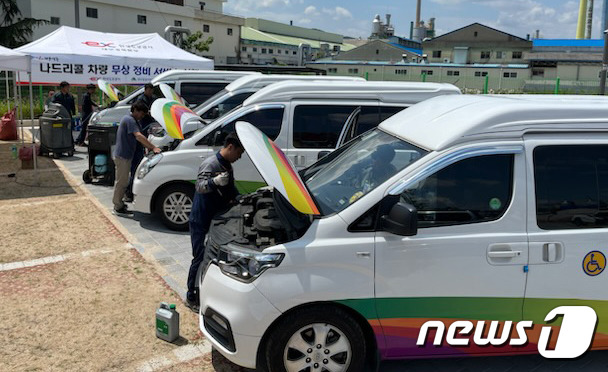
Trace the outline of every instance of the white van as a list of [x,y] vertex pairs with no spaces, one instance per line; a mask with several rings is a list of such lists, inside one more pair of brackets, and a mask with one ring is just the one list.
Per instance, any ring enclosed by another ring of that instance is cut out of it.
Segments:
[[[549,327],[557,339],[562,322],[548,323],[544,319],[557,306],[589,306],[599,318],[591,349],[608,349],[608,299],[605,274],[608,230],[608,99],[601,97],[446,96],[430,99],[394,116],[324,158],[323,165],[307,168],[300,179],[288,162],[272,160],[286,157],[251,124],[236,123],[237,134],[270,187],[245,196],[240,203],[213,220],[206,242],[206,257],[200,271],[200,328],[212,345],[234,363],[250,368],[266,368],[270,371],[373,371],[376,359],[517,354],[541,352],[542,336]],[[501,328],[502,337],[494,325],[484,334],[492,321]]]
[[[450,84],[349,81],[308,82],[302,81],[287,81],[273,84],[262,89],[247,99],[242,106],[233,110],[181,142],[175,150],[164,152],[140,163],[134,183],[134,210],[145,213],[157,213],[165,225],[173,229],[188,230],[188,218],[194,193],[194,182],[202,160],[218,151],[228,134],[235,131],[235,122],[241,120],[253,123],[284,149],[300,170],[351,138],[376,126],[382,121],[413,104],[438,95],[459,94],[461,90]],[[234,168],[238,190],[243,193],[253,191],[265,184],[246,153]]]
[[[205,101],[232,82],[244,76],[251,75],[260,75],[260,73],[254,72],[199,70],[169,70],[155,77],[151,82],[155,86],[154,93],[158,98],[164,96],[158,87],[159,83],[164,83],[170,86],[188,102],[193,107]],[[126,115],[130,112],[130,107],[143,92],[144,88],[141,87],[114,105],[114,106],[93,114],[90,121],[90,125],[112,125],[119,122]]]
[[[358,77],[346,77],[338,76],[334,77],[306,75],[270,75],[256,74],[241,77],[228,85],[223,89],[197,107],[192,110],[204,119],[191,127],[194,129],[198,129],[211,122],[240,105],[248,98],[256,92],[271,84],[288,80],[315,81],[365,81],[365,79]],[[151,143],[165,151],[173,146],[175,139],[171,138],[161,127],[159,123],[155,125],[154,130],[151,130],[148,138]]]
[[271,84],[288,80],[315,81],[319,80],[324,81],[366,81],[360,77],[336,76],[328,76],[324,75],[320,76],[312,75],[281,75],[277,74],[267,75],[261,74],[241,77],[228,85],[222,90],[197,107],[193,109],[205,122],[210,122],[216,119],[240,105],[248,98],[256,92],[265,87]]

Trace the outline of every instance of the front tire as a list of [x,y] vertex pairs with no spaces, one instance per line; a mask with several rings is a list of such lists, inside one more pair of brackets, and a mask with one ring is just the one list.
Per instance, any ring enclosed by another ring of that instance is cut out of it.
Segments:
[[356,321],[346,312],[336,307],[324,307],[307,308],[293,313],[282,319],[269,336],[265,349],[265,362],[269,372],[298,372],[302,371],[319,372],[359,372],[365,370],[367,347],[362,329]]
[[191,211],[194,197],[194,187],[183,184],[175,184],[168,187],[161,191],[156,199],[156,211],[160,217],[164,225],[172,230],[181,231],[187,231],[189,228],[189,215]]

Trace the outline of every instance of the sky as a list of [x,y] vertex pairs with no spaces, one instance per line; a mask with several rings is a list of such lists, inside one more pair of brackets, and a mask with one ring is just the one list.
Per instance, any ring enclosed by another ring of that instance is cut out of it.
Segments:
[[[540,30],[540,37],[553,39],[566,38],[575,38],[579,4],[579,0],[422,0],[421,19],[427,22],[432,17],[436,18],[436,36],[444,34],[476,22],[524,38],[529,34],[533,35],[536,30]],[[245,17],[261,18],[284,23],[291,21],[297,26],[315,28],[348,36],[366,38],[370,36],[373,17],[378,13],[384,22],[385,14],[391,14],[396,36],[410,37],[410,22],[415,20],[416,0],[244,0],[228,0],[224,5],[224,12]],[[601,38],[601,16],[603,0],[595,0],[594,9],[592,38],[597,39]]]

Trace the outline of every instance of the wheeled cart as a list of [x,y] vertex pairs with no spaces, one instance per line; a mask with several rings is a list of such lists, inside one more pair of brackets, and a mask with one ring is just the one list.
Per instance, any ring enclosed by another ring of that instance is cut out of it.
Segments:
[[112,153],[116,140],[117,126],[95,126],[89,124],[88,129],[88,163],[89,167],[83,174],[83,181],[86,183],[98,183],[113,186],[115,179],[115,167],[112,158]]
[[46,111],[42,115],[39,120],[40,126],[40,150],[41,154],[46,156],[51,155],[55,158],[59,158],[61,155],[74,156],[74,146],[72,134],[72,129],[71,116],[67,110],[59,104],[51,103]]

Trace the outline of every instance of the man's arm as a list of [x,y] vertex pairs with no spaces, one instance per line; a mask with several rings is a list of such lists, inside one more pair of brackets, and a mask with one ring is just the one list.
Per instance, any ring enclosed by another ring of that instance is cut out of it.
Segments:
[[141,132],[135,132],[133,133],[137,141],[141,143],[143,146],[157,154],[161,152],[161,148],[156,147],[150,142],[148,140]]
[[210,163],[203,163],[199,169],[196,182],[195,187],[197,193],[206,194],[212,192],[218,188],[214,183],[213,178],[217,172],[215,171]]

